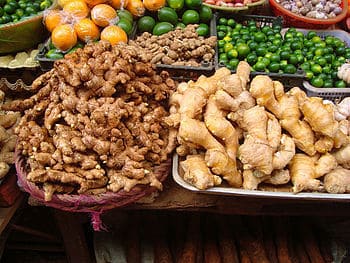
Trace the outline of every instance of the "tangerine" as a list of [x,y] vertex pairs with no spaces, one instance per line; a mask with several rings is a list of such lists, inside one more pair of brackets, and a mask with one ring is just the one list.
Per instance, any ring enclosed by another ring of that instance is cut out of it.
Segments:
[[146,9],[150,11],[156,11],[165,6],[166,2],[166,0],[143,0],[143,3]]
[[66,3],[70,2],[70,0],[58,0],[57,2],[59,6],[63,8],[65,4],[68,4]]
[[99,4],[102,4],[107,2],[110,0],[85,0],[86,3],[91,7],[95,6]]
[[64,5],[63,10],[65,12],[70,15],[71,15],[75,18],[81,19],[87,17],[89,14],[90,9],[89,8],[86,3],[82,0],[73,0],[75,1],[70,1]]
[[142,1],[140,0],[130,0],[132,1],[128,1],[128,3],[126,7],[127,10],[131,12],[134,16],[139,17],[143,16],[145,12],[145,7]]
[[48,10],[44,15],[44,23],[48,31],[52,32],[57,26],[63,24],[64,22],[64,18],[61,11],[57,10]]
[[104,28],[101,33],[101,40],[105,40],[110,42],[113,45],[120,43],[120,42],[127,43],[128,39],[127,35],[123,29],[118,26],[114,25],[111,25]]
[[98,39],[100,34],[99,29],[93,21],[88,18],[85,18],[79,21],[74,25],[74,29],[78,37],[78,38],[87,43],[88,42]]
[[109,24],[113,24],[115,21],[117,17],[117,13],[114,8],[109,5],[105,4],[101,4],[94,6],[91,11],[91,18],[94,23],[99,26],[104,27],[108,26]]
[[72,26],[67,24],[61,24],[63,25],[58,25],[53,31],[51,37],[52,44],[58,49],[62,51],[66,51],[70,49],[77,44],[77,36]]
[[126,8],[127,4],[128,4],[128,0],[111,0],[111,4],[113,8],[117,9],[121,9]]

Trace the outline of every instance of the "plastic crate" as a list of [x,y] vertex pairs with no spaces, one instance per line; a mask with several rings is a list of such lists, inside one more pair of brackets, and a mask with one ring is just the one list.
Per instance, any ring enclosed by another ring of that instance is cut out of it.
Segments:
[[350,88],[317,88],[311,85],[308,81],[304,81],[303,83],[303,87],[309,97],[320,97],[326,100],[329,100],[333,102],[339,102],[346,97],[350,97]]
[[[215,13],[215,33],[216,31],[216,21],[222,17],[229,18],[233,18],[237,22],[241,23],[242,25],[246,25],[248,21],[252,20],[255,21],[258,27],[269,26],[282,26],[283,22],[282,17],[277,17],[254,15],[240,15],[230,16],[229,14]],[[258,75],[266,75],[274,80],[281,81],[287,89],[297,86],[301,87],[305,76],[305,72],[299,68],[295,74],[278,73],[260,72],[251,72],[251,77]],[[216,47],[216,64],[215,68],[217,69],[225,66],[217,61],[219,56],[218,47]],[[234,69],[232,72],[235,73]]]

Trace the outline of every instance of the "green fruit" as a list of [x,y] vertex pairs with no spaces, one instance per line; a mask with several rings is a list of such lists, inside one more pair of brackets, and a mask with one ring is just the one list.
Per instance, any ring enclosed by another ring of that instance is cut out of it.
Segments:
[[182,22],[186,25],[191,24],[195,24],[199,23],[199,19],[200,19],[198,12],[197,12],[194,10],[187,10],[183,13],[182,18]]
[[239,59],[235,58],[234,58],[229,61],[229,65],[232,69],[236,69],[239,63]]
[[118,26],[124,30],[127,34],[128,35],[130,35],[132,31],[133,27],[132,23],[130,23],[130,21],[124,18],[123,18],[118,21],[117,26]]
[[175,10],[169,7],[164,7],[158,10],[158,12],[157,17],[158,15],[158,20],[161,22],[168,22],[174,25],[178,22],[178,16]]
[[277,62],[272,62],[268,67],[268,68],[270,71],[271,72],[278,72],[280,68],[280,64]]
[[183,8],[184,6],[184,0],[167,0],[168,5],[171,9],[172,8],[176,10],[179,10]]
[[195,9],[200,7],[202,4],[202,0],[185,0],[185,4],[187,8],[191,9]]
[[238,53],[237,50],[233,49],[229,50],[227,53],[227,57],[230,59],[237,58],[238,57]]
[[323,79],[319,77],[313,77],[310,82],[311,84],[312,85],[318,88],[319,88],[323,87],[324,83]]
[[45,56],[50,59],[56,60],[58,59],[62,59],[64,57],[62,53],[59,53],[56,49],[52,49],[48,51]]
[[287,64],[284,69],[283,71],[285,72],[283,73],[292,74],[296,73],[297,70],[295,66],[291,64]]
[[184,29],[186,26],[186,25],[180,22],[178,22],[175,26],[176,28],[179,27]]
[[228,24],[228,20],[226,18],[222,17],[220,19],[219,17],[218,24],[221,25],[227,25]]
[[210,7],[202,5],[199,10],[199,14],[200,20],[202,23],[206,23],[210,22],[210,19],[211,21],[213,15],[212,13],[212,9]]
[[171,23],[167,22],[161,22],[157,23],[154,27],[152,32],[153,34],[154,35],[158,35],[158,36],[166,33],[174,29],[174,27]]
[[236,47],[238,54],[238,55],[240,58],[244,58],[248,56],[247,55],[250,53],[250,49],[248,45],[243,43],[241,44],[240,44]]
[[325,81],[324,79],[324,83],[323,87],[326,88],[333,88],[334,86],[334,84],[332,80],[330,79],[326,79]]
[[335,83],[335,87],[338,88],[345,88],[346,87],[346,83],[342,80],[337,81]]
[[254,35],[254,41],[260,43],[266,41],[266,35],[262,32],[256,32]]
[[133,16],[128,10],[124,9],[122,10],[118,10],[118,16],[120,19],[124,18],[128,20],[132,23],[133,23]]
[[317,64],[313,64],[312,66],[311,64],[311,70],[314,74],[318,74],[322,73],[322,68],[321,66]]
[[201,23],[196,30],[197,34],[200,36],[208,36],[210,31],[209,26],[207,24]]
[[137,23],[137,27],[139,32],[152,32],[154,27],[156,23],[155,19],[153,17],[149,16],[144,16],[140,18]]
[[250,65],[254,65],[258,60],[257,56],[255,55],[257,54],[251,53],[247,55],[246,60]]
[[265,71],[266,66],[263,62],[259,61],[252,67],[257,71],[258,71],[262,72]]

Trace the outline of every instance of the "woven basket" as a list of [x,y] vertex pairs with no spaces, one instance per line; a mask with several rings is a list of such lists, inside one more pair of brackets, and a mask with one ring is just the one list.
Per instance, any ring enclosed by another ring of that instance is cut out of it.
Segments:
[[[103,212],[115,208],[122,207],[135,202],[157,190],[157,188],[146,185],[137,185],[128,192],[121,190],[115,193],[113,192],[109,192],[97,195],[73,194],[54,194],[51,201],[45,201],[44,196],[44,191],[33,183],[27,180],[27,176],[26,161],[24,157],[17,152],[15,154],[15,164],[18,180],[18,184],[22,189],[30,194],[34,199],[47,206],[66,211],[73,212],[85,212],[92,213],[93,218],[92,222],[95,230],[99,230],[100,226],[95,227],[94,222],[100,219],[94,219],[94,216],[98,216]],[[171,169],[171,159],[168,159],[167,161],[154,168],[154,172],[158,179],[162,182],[167,178]]]

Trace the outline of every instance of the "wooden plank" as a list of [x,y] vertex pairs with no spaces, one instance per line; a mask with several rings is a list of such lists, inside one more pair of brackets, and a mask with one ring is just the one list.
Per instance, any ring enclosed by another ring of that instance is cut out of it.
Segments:
[[20,196],[12,206],[8,207],[1,207],[0,210],[0,236],[8,224],[15,213],[22,203],[24,199],[24,195],[22,193]]

